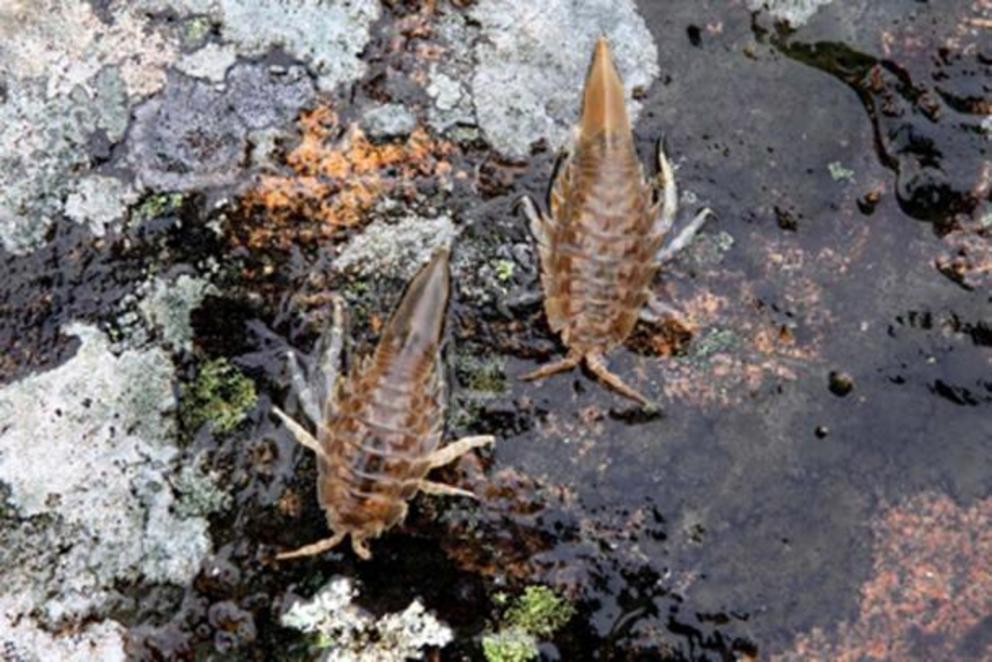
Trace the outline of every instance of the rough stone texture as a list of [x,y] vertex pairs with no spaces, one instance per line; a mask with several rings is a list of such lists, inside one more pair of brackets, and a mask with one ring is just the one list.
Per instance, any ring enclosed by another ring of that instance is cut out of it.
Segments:
[[[469,121],[468,90],[474,100],[474,114],[487,139],[496,149],[513,156],[526,156],[532,143],[543,138],[555,149],[564,143],[579,111],[581,89],[595,39],[602,33],[608,37],[627,92],[631,116],[636,120],[641,104],[629,100],[633,88],[647,88],[659,74],[657,47],[632,2],[604,0],[561,0],[536,4],[482,0],[469,8],[468,17],[455,13],[443,19],[439,31],[450,52],[433,70],[427,91],[436,101],[431,120],[438,130]],[[469,18],[480,27],[468,25]]]
[[324,649],[321,659],[339,662],[398,662],[421,657],[421,649],[427,646],[443,646],[453,639],[453,631],[427,612],[419,600],[414,600],[404,611],[385,615],[377,620],[373,616],[353,603],[359,593],[350,578],[336,577],[318,591],[310,601],[295,603],[281,618],[282,625],[320,636],[319,647]]
[[46,623],[56,623],[100,615],[114,603],[116,582],[139,580],[184,585],[196,573],[210,546],[205,519],[177,517],[172,511],[174,497],[165,479],[167,465],[177,453],[172,441],[174,422],[163,413],[174,406],[171,363],[161,350],[127,351],[115,357],[105,336],[93,327],[73,324],[66,331],[83,342],[73,358],[56,369],[10,384],[0,394],[0,483],[9,487],[8,513],[15,513],[3,528],[3,562],[0,567],[4,595],[18,601],[23,613],[39,608]]
[[184,55],[176,64],[176,68],[189,76],[203,79],[214,82],[223,82],[227,70],[235,63],[237,56],[236,50],[232,46],[209,43],[202,48],[192,53]]
[[183,14],[208,14],[221,25],[221,39],[235,44],[242,55],[261,55],[278,46],[297,59],[308,62],[317,75],[320,88],[329,92],[340,84],[358,78],[365,69],[358,56],[368,42],[370,25],[380,16],[380,6],[376,0],[331,1],[313,0],[270,0],[264,3],[253,0],[142,0],[138,5],[150,11],[177,11]]
[[251,129],[259,129],[292,120],[299,110],[309,104],[314,98],[313,82],[303,66],[280,67],[257,64],[238,64],[227,75],[228,96],[239,118]]
[[149,297],[141,302],[140,308],[149,323],[160,328],[163,341],[175,349],[190,350],[193,333],[190,323],[190,315],[200,304],[205,296],[215,290],[208,282],[182,273],[172,281],[157,280]]
[[246,131],[223,94],[208,84],[184,77],[176,77],[161,96],[152,99],[136,111],[134,128],[129,141],[129,157],[143,184],[148,187],[163,190],[183,190],[232,184],[240,172],[246,148]]
[[31,618],[18,618],[16,611],[8,611],[13,605],[0,597],[0,659],[13,662],[45,662],[53,659],[62,662],[88,662],[92,660],[103,662],[122,662],[127,659],[124,648],[125,642],[125,632],[123,625],[111,620],[88,625],[82,629],[54,635],[39,628]]
[[426,261],[436,248],[450,244],[454,237],[454,226],[449,216],[442,216],[432,219],[411,215],[394,224],[378,221],[371,223],[363,233],[352,239],[333,262],[336,270],[361,277],[372,276],[406,280]]

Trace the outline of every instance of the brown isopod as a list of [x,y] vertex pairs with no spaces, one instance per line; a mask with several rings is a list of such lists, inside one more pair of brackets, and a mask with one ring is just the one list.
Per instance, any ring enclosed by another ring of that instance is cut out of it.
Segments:
[[338,379],[344,332],[344,306],[339,296],[334,299],[334,323],[317,345],[315,376],[308,385],[292,352],[290,366],[303,411],[317,427],[315,436],[277,408],[273,409],[299,442],[317,453],[318,466],[318,497],[333,535],[318,542],[276,556],[283,559],[319,554],[337,545],[350,533],[353,551],[364,560],[372,557],[366,542],[404,520],[409,502],[419,490],[432,494],[474,497],[469,491],[425,479],[430,470],[449,463],[473,449],[494,442],[490,435],[467,437],[441,448],[446,398],[441,349],[445,315],[450,291],[449,252],[444,248],[414,276],[385,327],[375,351]]
[[520,200],[538,245],[545,312],[551,330],[559,334],[568,350],[567,357],[541,367],[522,378],[532,380],[541,379],[584,363],[594,375],[619,393],[647,405],[650,401],[607,369],[604,354],[626,340],[639,318],[656,321],[663,316],[677,314],[675,309],[651,297],[650,286],[660,266],[687,245],[712,212],[705,208],[665,247],[662,241],[672,228],[677,211],[678,196],[671,166],[658,142],[658,177],[646,181],[635,148],[624,99],[624,89],[604,36],[597,40],[585,83],[581,117],[570,148],[563,157],[549,192],[549,215],[539,211],[532,199],[526,196]]

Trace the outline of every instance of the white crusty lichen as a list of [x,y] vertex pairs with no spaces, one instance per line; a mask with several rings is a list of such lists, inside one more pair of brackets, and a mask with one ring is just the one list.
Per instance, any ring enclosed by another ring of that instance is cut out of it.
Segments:
[[794,27],[798,27],[804,24],[823,6],[828,4],[834,0],[748,0],[747,5],[751,11],[767,10],[775,19],[786,22]]
[[419,600],[414,600],[404,611],[385,615],[378,619],[354,603],[359,592],[351,579],[339,576],[332,579],[308,601],[295,603],[282,615],[281,624],[315,636],[317,648],[321,650],[321,659],[339,662],[401,662],[408,659],[421,657],[423,648],[430,646],[441,647],[453,640],[452,630],[427,611]]

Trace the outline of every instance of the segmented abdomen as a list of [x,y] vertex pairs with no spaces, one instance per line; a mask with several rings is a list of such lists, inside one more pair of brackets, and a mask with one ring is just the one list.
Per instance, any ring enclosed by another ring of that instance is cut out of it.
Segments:
[[606,350],[622,342],[630,333],[647,298],[647,288],[657,269],[654,259],[659,242],[652,235],[651,193],[644,184],[641,167],[630,141],[611,144],[603,138],[577,146],[573,156],[554,183],[551,199],[552,226],[547,247],[541,254],[546,313],[552,330],[560,332],[567,347],[580,353],[595,350]]
[[364,366],[353,371],[337,402],[337,411],[327,427],[327,439],[322,441],[328,457],[319,461],[318,497],[327,514],[329,526],[335,530],[359,531],[373,535],[391,527],[404,517],[407,501],[416,494],[416,482],[424,477],[429,469],[426,457],[439,446],[443,425],[443,390],[435,356],[437,350],[425,353],[422,364],[411,370],[390,369],[388,357],[379,352]]

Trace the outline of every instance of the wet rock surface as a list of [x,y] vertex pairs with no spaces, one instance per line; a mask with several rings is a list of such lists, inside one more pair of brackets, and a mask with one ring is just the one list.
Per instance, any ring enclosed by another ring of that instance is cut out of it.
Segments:
[[[992,583],[987,570],[992,426],[992,170],[992,5],[966,0],[945,3],[780,1],[622,3],[576,0],[534,3],[145,0],[135,3],[50,0],[41,12],[17,0],[0,8],[0,349],[0,516],[3,525],[0,647],[24,659],[246,659],[429,655],[454,660],[538,652],[549,659],[942,658],[992,657],[987,620]],[[418,496],[406,523],[372,544],[374,560],[362,563],[344,548],[297,562],[275,562],[274,553],[327,535],[314,495],[315,463],[270,413],[273,404],[295,413],[284,356],[288,346],[307,352],[329,317],[329,292],[341,292],[349,306],[351,359],[371,350],[405,281],[434,247],[452,240],[454,297],[449,322],[449,435],[497,434],[497,445],[438,472],[438,479],[474,490],[480,501]],[[659,137],[676,167],[684,217],[706,204],[719,216],[655,282],[656,293],[685,312],[680,320],[639,326],[627,345],[609,354],[610,367],[661,405],[644,412],[578,370],[531,384],[516,376],[563,352],[540,308],[533,243],[513,206],[523,192],[543,199],[555,158],[575,116],[590,43],[602,32],[610,38],[636,111],[635,138],[649,173]],[[521,605],[537,594],[559,609],[554,628],[524,628]]]

